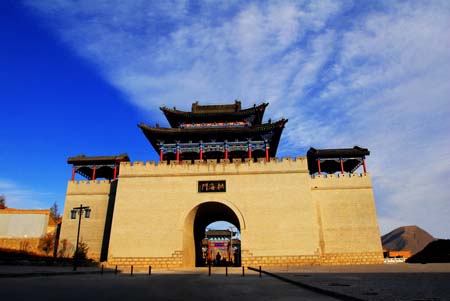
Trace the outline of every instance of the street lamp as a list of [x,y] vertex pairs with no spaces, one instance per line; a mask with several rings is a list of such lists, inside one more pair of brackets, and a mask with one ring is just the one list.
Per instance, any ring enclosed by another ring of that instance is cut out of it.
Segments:
[[90,216],[91,210],[89,206],[83,206],[81,203],[79,207],[74,207],[71,211],[71,219],[76,219],[77,212],[79,216],[78,225],[77,235],[76,246],[73,263],[73,271],[76,271],[77,267],[78,248],[79,244],[79,238],[81,222],[81,217],[84,211],[85,214],[85,218],[90,218]]

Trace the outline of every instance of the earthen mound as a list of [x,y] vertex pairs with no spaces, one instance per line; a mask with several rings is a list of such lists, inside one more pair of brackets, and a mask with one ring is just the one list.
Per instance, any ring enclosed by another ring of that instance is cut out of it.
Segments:
[[386,234],[381,237],[383,249],[391,251],[409,250],[413,255],[420,251],[431,242],[435,240],[434,237],[424,230],[417,226],[404,226],[396,229]]

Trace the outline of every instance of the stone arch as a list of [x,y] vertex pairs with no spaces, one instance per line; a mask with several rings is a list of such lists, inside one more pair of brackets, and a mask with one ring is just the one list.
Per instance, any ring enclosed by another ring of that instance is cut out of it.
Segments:
[[204,230],[206,226],[215,221],[220,220],[228,221],[238,227],[241,232],[245,227],[245,221],[241,213],[236,206],[229,202],[213,200],[211,201],[205,201],[197,203],[188,213],[184,220],[183,227],[183,265],[186,267],[191,267],[198,266],[201,255],[201,247],[199,244],[204,236]]

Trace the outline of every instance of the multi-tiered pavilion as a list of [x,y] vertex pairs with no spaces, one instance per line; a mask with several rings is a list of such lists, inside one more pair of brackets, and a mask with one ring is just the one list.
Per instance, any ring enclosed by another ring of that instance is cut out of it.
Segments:
[[161,161],[170,161],[220,159],[241,159],[245,158],[252,159],[264,158],[268,162],[271,157],[275,157],[281,134],[287,121],[283,119],[273,122],[262,123],[264,113],[268,104],[264,103],[242,110],[240,100],[228,105],[200,105],[196,102],[192,104],[192,108],[190,112],[165,107],[161,108],[172,128],[152,127],[142,123],[138,125],[159,155]]

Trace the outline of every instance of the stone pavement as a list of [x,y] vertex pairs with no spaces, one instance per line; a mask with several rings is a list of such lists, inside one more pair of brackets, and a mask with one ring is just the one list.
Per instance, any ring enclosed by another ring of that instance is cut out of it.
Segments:
[[[345,266],[325,267],[321,266],[305,267],[262,267],[262,270],[271,274],[263,274],[261,278],[272,278],[274,282],[285,282],[285,288],[290,286],[290,295],[280,294],[285,299],[292,297],[297,286],[299,295],[303,295],[305,290],[311,292],[311,297],[317,295],[325,300],[331,299],[350,300],[450,300],[450,264],[402,264],[371,265],[363,266]],[[93,267],[79,267],[77,271],[73,272],[71,267],[27,266],[10,266],[0,265],[0,278],[15,278],[19,277],[75,275],[77,279],[84,277],[103,277],[99,275],[85,275],[95,273],[100,275],[100,269]],[[242,275],[242,268],[228,268],[229,277],[225,277],[225,267],[212,267],[210,279],[207,268],[163,270],[152,270],[152,275],[161,276],[162,283],[171,277],[179,277],[176,279],[187,279],[193,277],[207,281],[221,279],[234,279],[239,282]],[[130,267],[119,267],[122,273],[115,278],[114,269],[110,270],[105,269],[105,273],[113,281],[120,281],[120,279],[132,279],[133,277],[124,278],[119,276],[130,276]],[[245,276],[252,278],[252,285],[258,285],[259,273],[245,268]],[[133,272],[137,279],[147,278],[148,268],[134,268]],[[236,289],[244,289],[240,285]],[[163,278],[165,274],[169,278]],[[277,294],[273,292],[272,297]]]
[[104,274],[77,274],[49,277],[38,276],[34,277],[14,277],[1,279],[0,300],[19,300],[72,301],[106,300],[110,301],[137,300],[222,300],[226,301],[235,300],[243,301],[266,300],[311,300],[330,301],[336,299],[294,286],[271,277],[260,277],[255,273],[248,273],[244,278],[235,270],[226,277],[223,269],[214,269],[209,277],[206,268],[199,268],[194,270],[167,271],[150,275],[144,273],[131,275],[126,273],[116,275],[112,273]]
[[266,271],[291,281],[332,292],[364,300],[450,300],[450,263],[438,264],[411,264],[402,263],[398,264],[394,264],[359,266],[303,267],[291,267],[267,268]]

